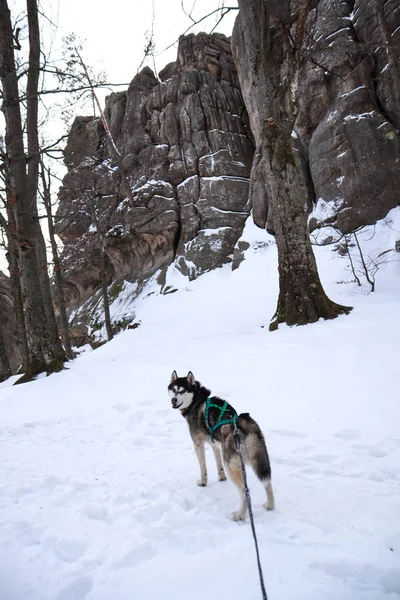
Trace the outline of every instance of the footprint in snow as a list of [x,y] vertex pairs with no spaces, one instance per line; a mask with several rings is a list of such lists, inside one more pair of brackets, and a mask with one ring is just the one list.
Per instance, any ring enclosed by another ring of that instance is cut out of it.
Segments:
[[379,468],[379,470],[374,472],[370,474],[369,479],[373,481],[380,482],[389,480],[396,481],[400,481],[400,474],[398,468]]
[[[339,561],[321,562],[314,562],[311,566],[326,573],[326,574],[341,580],[353,580],[357,586],[356,592],[362,589],[368,589],[380,595],[375,597],[382,597],[381,593],[382,587],[389,596],[400,594],[400,582],[398,574],[398,570],[393,568],[385,569],[369,564],[361,564],[357,562],[349,560],[337,560]],[[363,582],[361,586],[359,582]]]
[[102,506],[86,506],[83,511],[83,512],[86,516],[88,518],[92,520],[96,520],[106,522],[108,522],[109,518],[109,516],[108,512],[106,508]]
[[147,544],[143,544],[145,545],[138,546],[134,548],[123,557],[116,565],[117,567],[124,568],[134,567],[140,564],[149,560],[155,556],[157,552],[153,547]]
[[310,456],[310,460],[316,461],[317,462],[329,464],[333,463],[336,459],[336,457],[332,455],[324,454],[315,454],[317,455]]
[[58,557],[65,561],[69,563],[73,563],[80,559],[85,553],[87,549],[88,545],[84,541],[78,540],[58,540],[54,547],[54,551]]
[[93,581],[91,577],[86,576],[75,580],[62,590],[56,598],[56,600],[84,600],[93,588]]
[[284,437],[289,437],[301,439],[305,439],[309,436],[308,435],[301,432],[277,429],[270,429],[271,432]]
[[118,403],[112,406],[112,408],[118,412],[122,414],[128,412],[130,408],[130,405],[127,403]]
[[26,546],[34,546],[42,544],[43,530],[35,525],[27,521],[19,521],[14,523],[13,528],[14,532],[14,536],[18,541],[23,543]]
[[353,441],[360,438],[362,435],[360,431],[356,429],[347,429],[338,432],[333,435],[337,438],[348,441]]
[[368,454],[373,457],[378,458],[383,458],[394,452],[398,451],[400,448],[400,441],[397,439],[387,438],[376,444],[369,446],[360,444],[355,446],[357,449],[364,450]]
[[51,475],[46,477],[43,481],[43,486],[49,488],[53,490],[55,488],[59,486],[62,486],[66,484],[66,481],[59,478],[59,477],[55,475]]
[[142,400],[138,401],[138,404],[143,406],[143,405],[147,407],[157,404],[157,400],[151,399],[144,399],[146,400]]

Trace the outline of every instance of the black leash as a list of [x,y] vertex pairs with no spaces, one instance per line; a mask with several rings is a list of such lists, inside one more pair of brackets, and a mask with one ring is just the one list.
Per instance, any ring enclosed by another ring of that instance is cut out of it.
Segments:
[[258,569],[263,600],[268,600],[264,582],[262,569],[260,559],[258,544],[255,528],[251,502],[250,492],[247,483],[247,478],[246,473],[245,466],[242,454],[241,445],[240,434],[235,421],[234,424],[234,436],[235,446],[240,458],[243,478],[244,484],[244,492],[246,497],[251,525],[254,540],[256,551]]

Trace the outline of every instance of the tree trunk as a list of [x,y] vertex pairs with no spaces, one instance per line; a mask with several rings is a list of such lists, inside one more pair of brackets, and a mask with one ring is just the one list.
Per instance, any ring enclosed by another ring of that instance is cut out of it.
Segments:
[[6,229],[7,233],[7,257],[10,276],[10,285],[15,314],[16,328],[16,334],[21,355],[21,372],[27,372],[29,361],[29,356],[25,323],[23,308],[22,295],[20,281],[20,273],[18,257],[18,235],[15,216],[15,193],[12,188],[8,170],[5,173],[6,183],[7,221],[8,221]]
[[48,227],[53,259],[54,269],[54,277],[55,295],[59,310],[61,327],[60,328],[61,337],[64,348],[68,358],[73,359],[74,355],[71,347],[71,343],[69,333],[69,326],[65,301],[63,280],[56,239],[55,240],[54,224],[52,212],[50,185],[50,173],[48,182],[46,179],[45,169],[42,161],[41,166],[41,174],[43,189],[43,199],[46,210],[48,223]]
[[105,250],[104,252],[103,241],[100,241],[100,272],[102,292],[104,312],[106,330],[107,334],[107,340],[110,341],[113,339],[113,332],[111,322],[109,301],[106,277]]
[[0,383],[10,377],[12,373],[11,370],[5,348],[3,336],[1,328],[0,329]]
[[33,217],[33,223],[35,230],[36,246],[45,319],[46,336],[51,349],[54,361],[62,363],[66,359],[60,340],[54,310],[50,283],[48,273],[48,269],[45,240],[41,229],[38,212],[37,203],[40,155],[38,128],[38,88],[40,69],[40,39],[38,15],[37,0],[27,0],[27,12],[29,31],[29,67],[27,85],[27,130],[29,204]]
[[100,274],[105,323],[108,341],[112,340],[114,335],[113,333],[110,314],[110,309],[108,291],[107,287],[106,268],[105,234],[101,229],[100,220],[98,216],[96,200],[97,197],[93,191],[92,195],[87,192],[87,198],[91,208],[92,218],[96,229],[98,242],[100,253]]
[[283,0],[278,3],[271,0],[239,0],[239,14],[236,20],[232,43],[243,94],[256,144],[257,168],[252,169],[252,177],[262,177],[268,202],[268,213],[267,228],[275,235],[278,250],[279,294],[276,312],[270,325],[270,330],[276,329],[281,322],[290,325],[314,322],[321,318],[333,318],[343,313],[348,313],[350,309],[332,302],[326,295],[321,284],[307,229],[307,184],[306,175],[293,154],[291,138],[298,108],[298,79],[301,46],[305,23],[309,9],[307,0],[299,2],[297,13],[290,12],[291,0]]
[[[10,164],[10,171],[16,198],[16,223],[19,236],[19,260],[20,280],[29,355],[29,362],[27,372],[18,382],[28,381],[41,371],[51,372],[62,368],[63,358],[57,346],[53,347],[46,328],[46,313],[44,307],[37,251],[38,247],[36,215],[37,171],[35,166],[30,169],[29,180],[27,175],[17,74],[14,59],[14,43],[10,13],[6,0],[0,0],[0,76],[3,94],[3,109],[6,125],[6,149]],[[27,116],[29,115],[27,129],[28,145],[33,163],[37,160],[37,148],[35,139],[37,135],[37,74],[38,46],[30,57],[27,93]],[[37,21],[37,9],[36,0],[27,0],[29,26],[30,44],[39,44]]]

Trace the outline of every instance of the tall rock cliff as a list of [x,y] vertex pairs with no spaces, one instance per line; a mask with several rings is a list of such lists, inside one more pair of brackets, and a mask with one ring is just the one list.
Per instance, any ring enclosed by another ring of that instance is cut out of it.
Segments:
[[[398,0],[320,0],[309,16],[302,54],[302,66],[299,80],[300,106],[293,134],[293,146],[297,150],[309,193],[309,210],[319,198],[324,201],[317,217],[311,220],[309,225],[313,228],[330,222],[343,233],[351,232],[361,226],[374,223],[385,216],[394,207],[400,204],[399,186],[400,174],[400,12]],[[268,198],[265,190],[264,173],[260,152],[256,150],[251,177],[252,200],[254,219],[260,227],[268,226]],[[234,36],[233,42],[242,84],[250,103],[258,83],[249,79],[249,55],[239,36]],[[261,145],[262,132],[257,130],[258,106],[250,109],[250,118],[257,144]],[[293,9],[298,8],[298,2],[293,2]],[[263,110],[268,110],[268,97]]]
[[[57,217],[57,231],[65,246],[62,259],[66,277],[68,303],[70,307],[78,306],[92,294],[100,282],[100,244],[105,244],[107,276],[109,282],[121,277],[132,281],[145,278],[174,261],[184,274],[193,277],[232,260],[232,253],[250,210],[248,201],[249,177],[253,154],[253,142],[228,39],[220,34],[199,34],[182,37],[179,44],[177,61],[168,65],[157,78],[149,68],[144,68],[132,81],[127,91],[111,94],[106,101],[105,115],[122,162],[118,167],[113,160],[102,123],[97,117],[77,117],[70,132],[65,157],[68,170],[59,193],[60,202]],[[126,198],[126,180],[132,189],[132,199]]]

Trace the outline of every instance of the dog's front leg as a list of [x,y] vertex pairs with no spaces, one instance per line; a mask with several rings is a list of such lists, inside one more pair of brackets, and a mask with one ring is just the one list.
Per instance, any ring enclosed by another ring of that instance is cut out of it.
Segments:
[[196,440],[194,443],[194,448],[199,462],[200,470],[200,479],[196,482],[200,486],[207,486],[207,473],[205,456],[205,452],[204,441],[200,441]]

